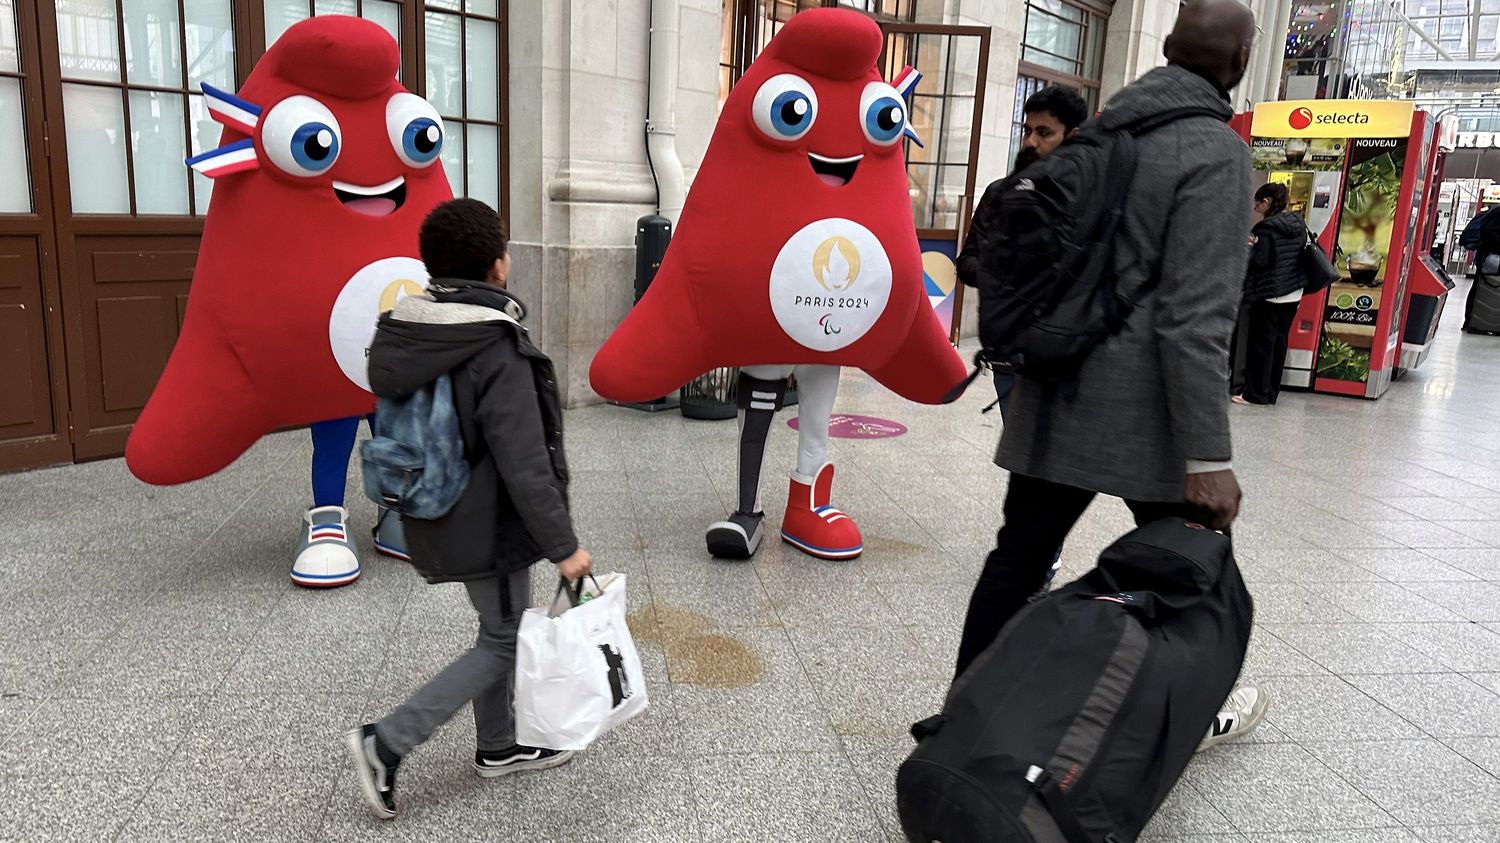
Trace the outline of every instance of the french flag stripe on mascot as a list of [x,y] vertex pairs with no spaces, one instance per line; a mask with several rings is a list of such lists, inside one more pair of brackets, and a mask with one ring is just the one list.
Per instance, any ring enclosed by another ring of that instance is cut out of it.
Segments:
[[[205,225],[183,329],[162,377],[127,441],[126,459],[133,474],[147,483],[169,486],[202,478],[225,468],[264,434],[283,427],[311,425],[313,439],[312,506],[304,516],[291,570],[292,582],[313,588],[346,585],[359,577],[362,568],[347,530],[346,475],[359,421],[373,411],[365,360],[378,316],[403,296],[421,293],[429,278],[418,256],[419,225],[432,209],[453,196],[439,159],[444,125],[434,107],[396,82],[400,59],[398,45],[379,25],[351,16],[323,16],[296,23],[266,52],[237,94],[203,85],[208,112],[224,126],[219,148],[188,159],[188,166],[217,182]],[[376,532],[376,550],[405,559],[398,518],[382,514]]]
[[964,363],[948,341],[926,296],[902,148],[902,139],[913,136],[905,103],[918,78],[909,68],[891,85],[876,69],[883,39],[877,23],[848,10],[816,9],[793,16],[731,91],[659,273],[645,295],[599,352],[591,368],[591,384],[604,398],[624,402],[649,401],[716,367],[738,367],[741,428],[738,510],[708,530],[707,546],[716,557],[749,558],[760,544],[764,518],[759,497],[769,427],[785,399],[789,376],[796,375],[800,399],[799,454],[780,534],[785,541],[815,557],[853,559],[864,549],[856,522],[831,504],[834,467],[828,461],[828,429],[842,366],[858,367],[904,398],[935,405],[966,376]]

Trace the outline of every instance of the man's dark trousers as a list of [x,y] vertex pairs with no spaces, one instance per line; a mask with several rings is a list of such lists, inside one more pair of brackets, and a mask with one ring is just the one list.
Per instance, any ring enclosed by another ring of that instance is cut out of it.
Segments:
[[[971,599],[960,645],[956,676],[961,674],[991,644],[1008,621],[1041,589],[1061,545],[1097,493],[1030,477],[1012,474],[1004,507],[1004,523],[998,533],[996,548],[990,552]],[[1202,516],[1185,503],[1138,502],[1126,501],[1139,526],[1167,517],[1198,519]]]

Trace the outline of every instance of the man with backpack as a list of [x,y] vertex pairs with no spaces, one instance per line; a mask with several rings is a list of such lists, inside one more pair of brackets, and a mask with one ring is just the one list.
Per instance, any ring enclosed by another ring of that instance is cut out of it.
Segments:
[[[1011,473],[1002,526],[971,598],[957,664],[960,675],[1043,584],[1055,552],[1098,493],[1124,499],[1140,525],[1175,515],[1222,531],[1236,519],[1242,495],[1231,466],[1228,372],[1229,350],[1247,257],[1246,213],[1251,198],[1249,149],[1227,123],[1233,113],[1229,93],[1244,75],[1255,31],[1252,12],[1236,0],[1193,0],[1185,5],[1164,47],[1169,66],[1151,71],[1116,95],[1100,117],[1086,124],[1074,140],[1025,172],[999,204],[998,231],[982,257],[997,286],[981,290],[980,333],[991,361],[1019,374],[996,461]],[[1263,691],[1237,690],[1213,732],[1213,742],[1238,736],[1258,724],[1267,703]]]
[[[970,287],[977,287],[982,266],[980,255],[985,239],[990,236],[995,225],[994,212],[998,196],[1006,190],[1022,170],[1056,150],[1089,116],[1087,103],[1074,89],[1054,84],[1041,90],[1027,99],[1023,107],[1024,119],[1020,149],[1011,175],[991,183],[975,208],[973,219],[957,262],[957,273],[960,281]],[[994,377],[998,406],[1003,416],[1015,382],[1014,375],[996,370]]]
[[[574,581],[590,573],[591,556],[578,545],[569,511],[560,401],[551,360],[533,345],[520,323],[527,311],[505,288],[510,263],[500,217],[476,199],[457,199],[438,206],[421,225],[420,254],[432,278],[426,295],[406,297],[381,318],[369,358],[370,383],[382,402],[375,442],[425,457],[411,460],[421,477],[404,485],[373,481],[402,515],[413,564],[431,582],[462,582],[479,619],[477,643],[378,723],[364,725],[348,733],[348,746],[370,811],[382,820],[395,818],[395,775],[402,758],[472,700],[477,736],[474,771],[486,778],[560,766],[573,754],[516,745],[512,703],[519,625],[530,595],[529,567],[540,558],[553,561],[564,578]],[[437,518],[413,517],[402,503],[418,504],[416,490],[444,465],[444,452],[468,464],[441,472],[444,477],[468,475],[466,484],[451,481],[423,491],[438,497],[456,496]],[[417,419],[394,404],[425,397]]]

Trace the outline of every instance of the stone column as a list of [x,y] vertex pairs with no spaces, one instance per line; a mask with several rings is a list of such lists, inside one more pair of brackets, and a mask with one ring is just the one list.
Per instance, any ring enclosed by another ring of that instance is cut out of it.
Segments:
[[[508,178],[513,263],[513,290],[529,305],[532,336],[556,362],[564,404],[577,406],[600,401],[588,385],[588,368],[600,345],[629,310],[633,297],[635,220],[655,211],[655,189],[645,149],[649,8],[645,0],[550,0],[544,3],[513,3],[510,24],[510,171]],[[681,0],[681,67],[678,92],[679,150],[691,181],[717,117],[718,0]]]

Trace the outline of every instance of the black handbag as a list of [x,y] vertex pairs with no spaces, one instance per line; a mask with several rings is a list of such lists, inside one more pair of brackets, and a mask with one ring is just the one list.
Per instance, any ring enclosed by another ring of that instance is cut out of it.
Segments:
[[1313,295],[1327,288],[1341,277],[1336,267],[1309,230],[1307,240],[1299,257],[1299,266],[1306,280],[1303,290],[1305,295]]

